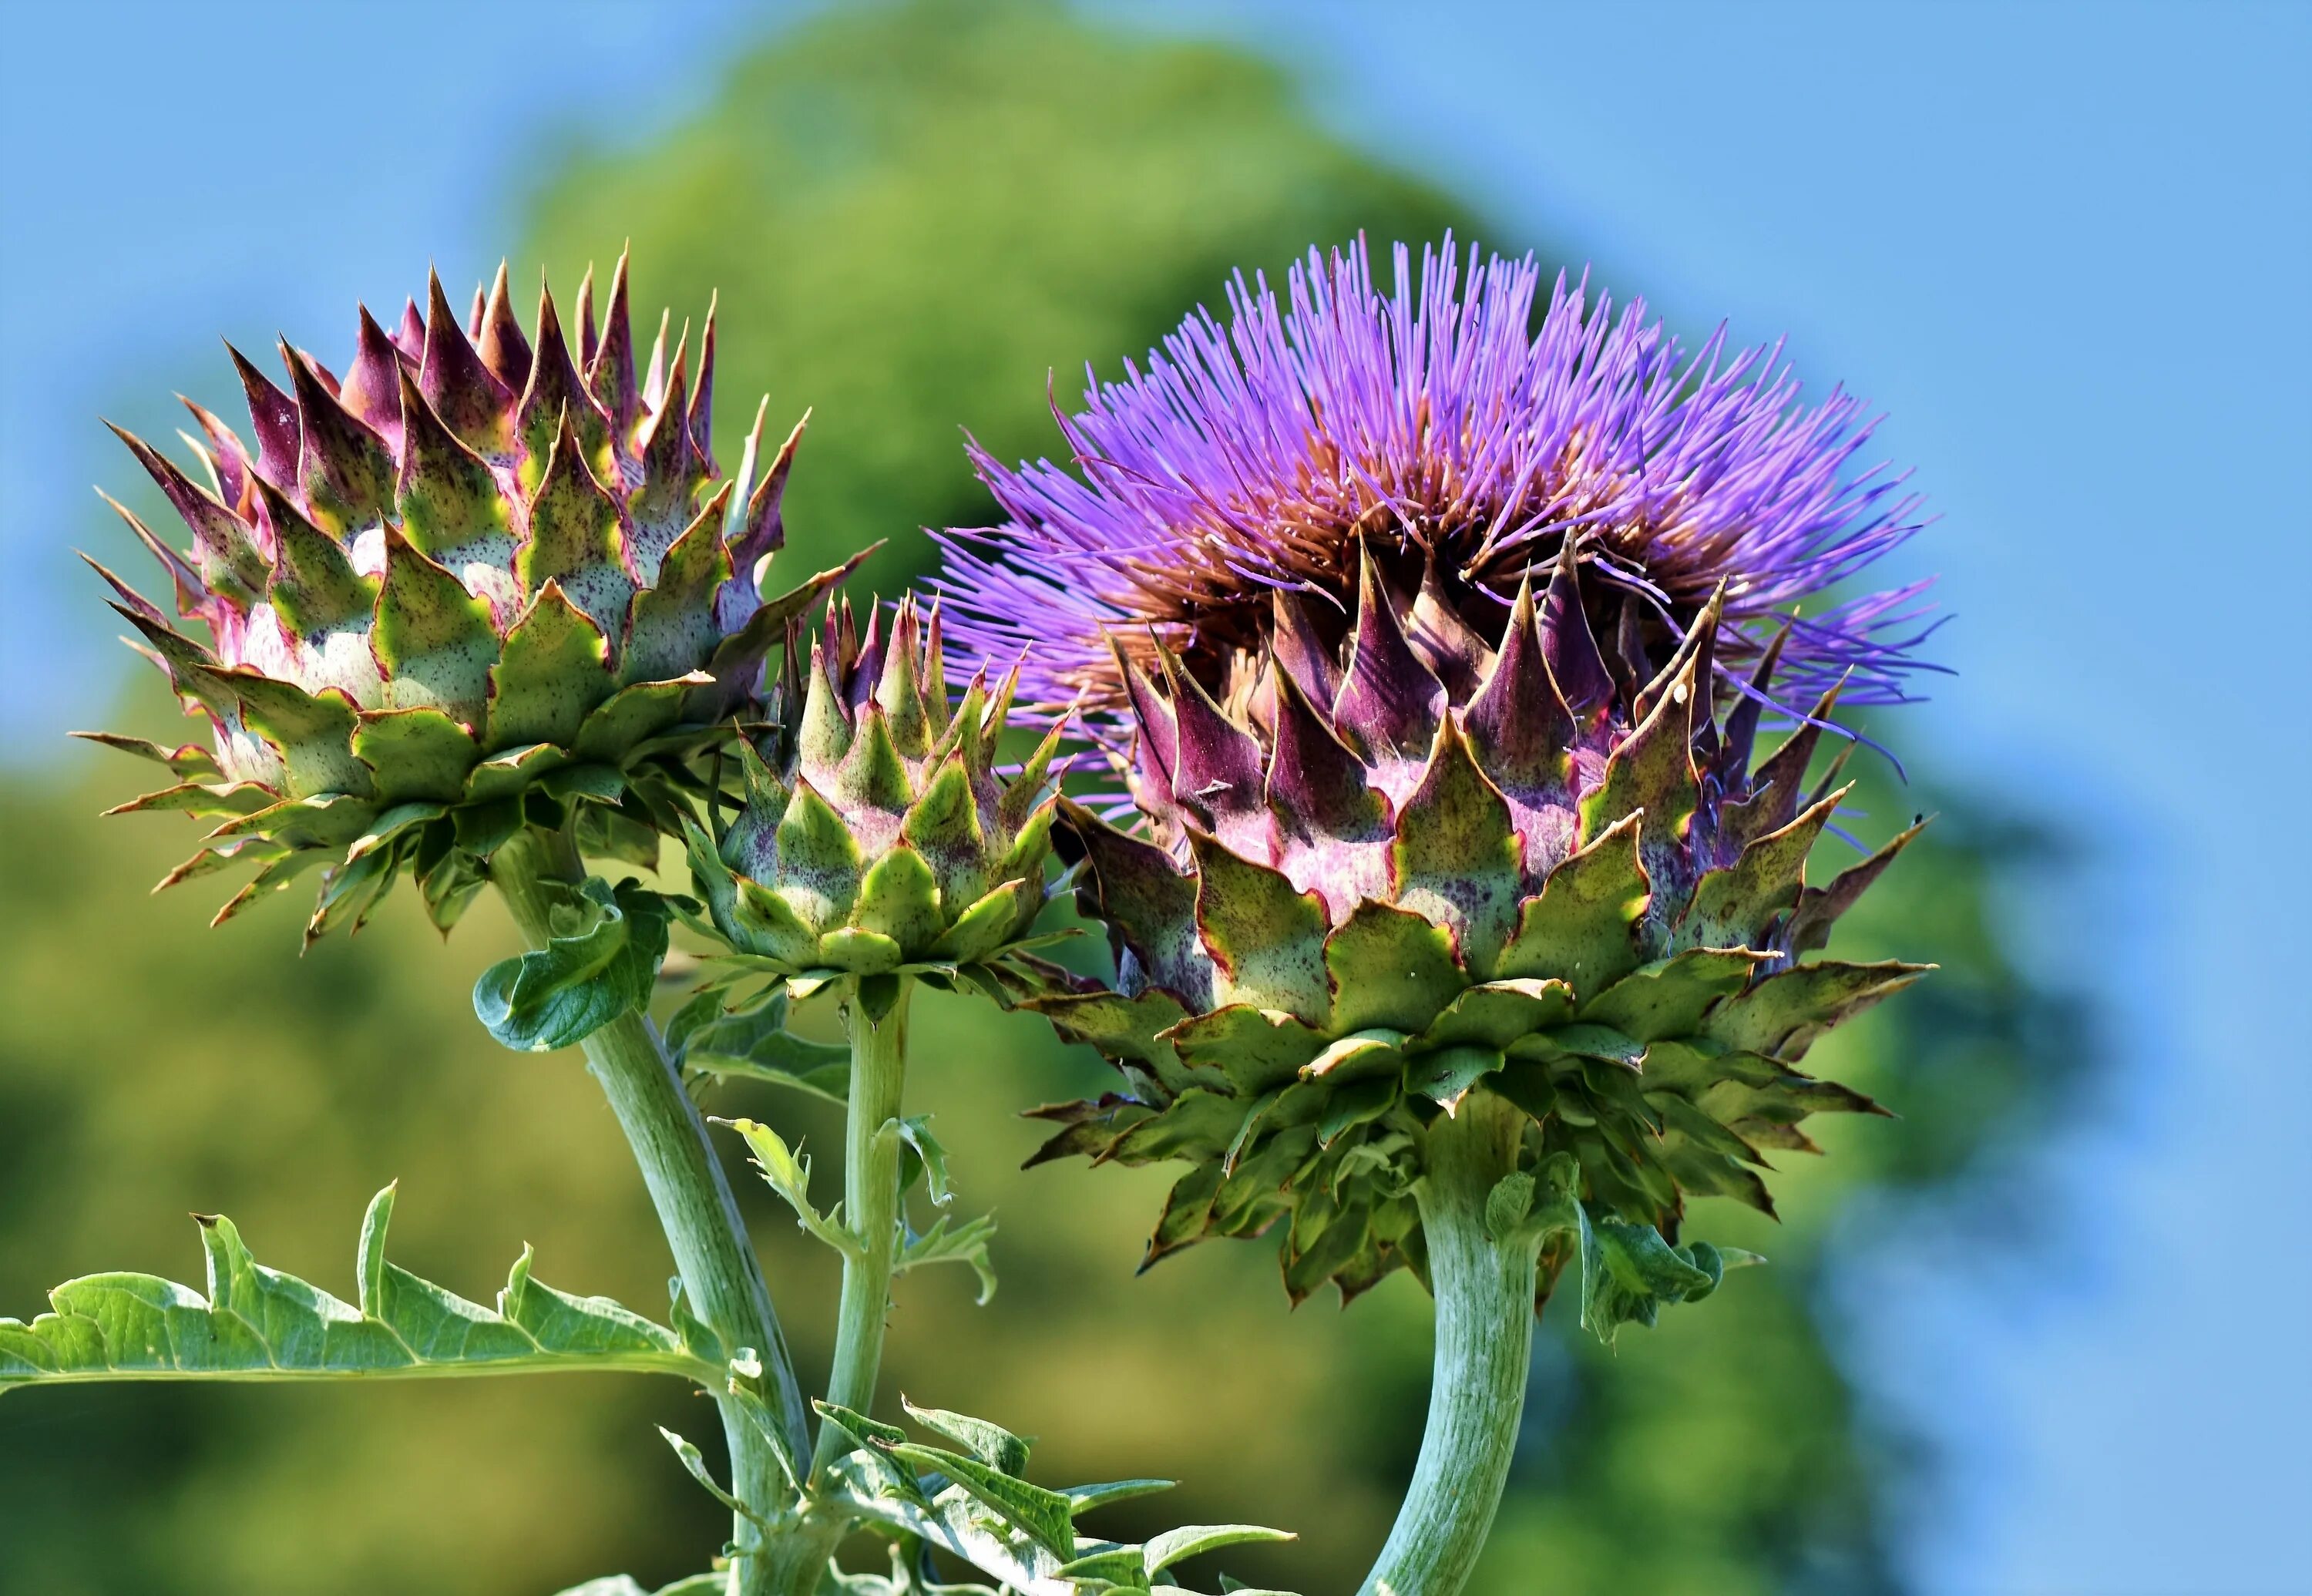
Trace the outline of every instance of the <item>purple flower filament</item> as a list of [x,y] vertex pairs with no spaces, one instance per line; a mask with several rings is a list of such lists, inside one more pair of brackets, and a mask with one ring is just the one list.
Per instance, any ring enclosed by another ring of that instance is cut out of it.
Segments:
[[1059,418],[1077,470],[1044,460],[1007,469],[974,444],[975,464],[1006,516],[1003,525],[943,535],[950,646],[964,658],[1022,659],[1021,699],[1048,715],[1081,700],[1095,735],[1113,727],[1122,692],[1108,639],[1135,653],[1160,636],[1222,691],[1265,635],[1272,589],[1309,594],[1309,610],[1344,619],[1353,608],[1360,544],[1384,558],[1405,592],[1422,586],[1489,636],[1523,577],[1545,575],[1571,542],[1603,605],[1631,609],[1620,630],[1636,650],[1677,634],[1722,578],[1730,584],[1719,660],[1735,674],[1787,623],[1781,688],[1801,697],[1851,671],[1847,704],[1900,702],[1926,625],[1919,583],[1800,611],[1800,603],[1848,579],[1919,529],[1919,500],[1883,465],[1855,469],[1876,422],[1843,390],[1808,408],[1777,346],[1728,353],[1723,328],[1690,354],[1634,301],[1622,310],[1560,277],[1536,329],[1537,263],[1458,251],[1449,238],[1413,267],[1408,249],[1395,247],[1393,288],[1376,286],[1363,242],[1292,267],[1282,300],[1263,277],[1230,283],[1226,325],[1200,310],[1116,383],[1089,381],[1082,412]]

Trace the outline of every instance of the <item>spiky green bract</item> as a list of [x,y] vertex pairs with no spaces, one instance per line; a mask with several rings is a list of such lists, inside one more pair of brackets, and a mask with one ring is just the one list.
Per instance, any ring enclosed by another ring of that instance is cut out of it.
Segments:
[[758,690],[766,651],[839,572],[765,602],[756,585],[765,561],[784,541],[779,505],[799,431],[767,455],[760,410],[734,476],[720,475],[709,439],[714,332],[711,309],[694,356],[687,327],[669,355],[664,329],[638,386],[623,256],[598,329],[591,275],[580,290],[574,350],[544,285],[530,337],[512,311],[504,268],[462,328],[434,277],[424,313],[411,302],[392,333],[362,311],[358,343],[343,379],[284,342],[286,391],[236,352],[257,447],[197,405],[201,482],[136,437],[120,434],[193,532],[194,548],[180,555],[124,508],[120,513],[171,576],[179,613],[206,627],[205,645],[100,566],[127,618],[188,708],[212,722],[214,746],[175,749],[105,734],[96,739],[162,761],[178,780],[119,809],[179,810],[218,824],[164,886],[241,862],[261,866],[218,919],[314,864],[328,866],[308,935],[364,913],[406,865],[444,932],[480,887],[488,857],[525,824],[575,828],[592,851],[651,863],[698,782],[692,762]]
[[[1427,1276],[1416,1189],[1440,1117],[1463,1111],[1469,1092],[1493,1093],[1523,1111],[1523,1165],[1566,1154],[1589,1217],[1676,1234],[1689,1196],[1724,1196],[1772,1213],[1763,1171],[1769,1150],[1813,1150],[1797,1124],[1813,1111],[1875,1111],[1870,1100],[1795,1067],[1819,1031],[1915,979],[1921,967],[1799,961],[1905,838],[1825,887],[1805,881],[1805,859],[1838,799],[1806,778],[1829,697],[1777,752],[1752,768],[1757,695],[1720,719],[1710,689],[1718,604],[1707,605],[1665,670],[1633,693],[1614,691],[1568,560],[1539,602],[1528,587],[1490,645],[1466,626],[1400,627],[1423,608],[1393,596],[1370,562],[1344,655],[1315,648],[1283,613],[1259,681],[1223,707],[1167,653],[1160,683],[1125,664],[1138,726],[1131,782],[1156,840],[1125,835],[1082,807],[1064,803],[1058,848],[1082,867],[1081,906],[1111,928],[1117,986],[1032,999],[1065,1037],[1092,1044],[1123,1069],[1129,1092],[1036,1111],[1061,1127],[1036,1160],[1080,1153],[1125,1163],[1187,1161],[1148,1246],[1149,1262],[1206,1236],[1280,1235],[1285,1288],[1296,1302],[1328,1281],[1351,1299],[1403,1266]],[[1570,1224],[1546,1248],[1543,1290],[1575,1246]]]
[[1057,801],[1049,776],[1056,731],[1008,778],[994,767],[1012,694],[1008,682],[993,693],[976,678],[951,707],[940,672],[939,615],[920,616],[912,597],[892,609],[888,641],[878,612],[861,635],[847,604],[833,602],[804,666],[801,633],[792,631],[767,727],[736,746],[743,798],[737,814],[716,837],[693,823],[687,833],[693,877],[720,933],[752,966],[789,978],[801,993],[830,979],[909,974],[945,986],[960,979],[1003,995],[1019,987],[1020,948],[1047,899],[1045,877]]

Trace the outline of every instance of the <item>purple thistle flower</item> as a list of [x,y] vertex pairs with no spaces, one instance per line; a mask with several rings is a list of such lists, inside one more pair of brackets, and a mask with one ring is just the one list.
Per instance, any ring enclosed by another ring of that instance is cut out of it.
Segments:
[[1926,632],[1921,582],[1801,612],[1800,602],[1851,577],[1919,529],[1919,499],[1883,466],[1852,469],[1876,424],[1843,390],[1808,409],[1777,346],[1729,354],[1722,328],[1690,354],[1634,300],[1615,317],[1609,299],[1560,278],[1535,332],[1536,262],[1459,254],[1449,237],[1413,271],[1406,246],[1394,248],[1395,288],[1376,287],[1363,242],[1292,268],[1283,304],[1264,278],[1230,283],[1227,326],[1200,310],[1118,383],[1089,382],[1082,413],[1059,419],[1081,475],[1044,461],[1008,469],[974,443],[975,464],[1008,518],[1003,525],[943,535],[950,645],[962,660],[1020,658],[1022,701],[1048,715],[1080,701],[1094,734],[1111,742],[1129,734],[1117,647],[1149,663],[1160,640],[1221,695],[1248,686],[1283,592],[1310,596],[1298,607],[1332,643],[1353,616],[1362,545],[1412,601],[1408,625],[1462,626],[1497,637],[1522,579],[1546,577],[1568,546],[1587,571],[1594,625],[1625,688],[1643,681],[1724,580],[1728,588],[1718,651],[1722,680],[1735,680],[1787,624],[1780,687],[1803,697],[1851,672],[1849,704],[1900,702]]

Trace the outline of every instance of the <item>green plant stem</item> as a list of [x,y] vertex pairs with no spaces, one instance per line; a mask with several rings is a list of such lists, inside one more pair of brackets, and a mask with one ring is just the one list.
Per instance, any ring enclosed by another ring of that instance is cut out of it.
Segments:
[[[582,1044],[589,1068],[600,1083],[632,1149],[675,1259],[691,1310],[722,1338],[727,1349],[753,1348],[762,1366],[758,1394],[787,1436],[789,1456],[805,1456],[807,1431],[800,1390],[764,1276],[703,1120],[647,1017],[636,1013],[600,1028]],[[491,876],[530,946],[546,947],[550,933],[551,884],[582,881],[583,867],[567,836],[530,829],[503,846],[492,861]],[[731,1459],[732,1494],[766,1512],[793,1498],[776,1450],[734,1398],[717,1393]],[[739,1548],[732,1596],[754,1596],[773,1590],[761,1528],[742,1516],[733,1520]]]
[[[900,976],[895,997],[880,1022],[870,1017],[855,990],[844,1008],[851,1050],[851,1073],[845,1119],[846,1152],[843,1217],[853,1244],[845,1259],[828,1400],[862,1413],[871,1411],[880,1371],[899,1231],[901,1142],[899,1130],[905,1075],[906,1019],[913,978]],[[794,1530],[780,1537],[772,1552],[774,1589],[783,1596],[807,1596],[817,1591],[828,1563],[851,1524],[847,1513],[822,1504],[809,1509]],[[848,1438],[833,1425],[821,1424],[812,1468],[814,1481],[850,1448]]]
[[[906,1017],[913,978],[899,976],[897,996],[880,1022],[870,1019],[855,995],[845,1009],[853,1059],[846,1130],[845,1219],[856,1245],[844,1267],[836,1344],[827,1399],[862,1413],[871,1411],[879,1376],[899,1230],[901,1141],[899,1131],[905,1073]],[[813,1468],[820,1470],[849,1449],[849,1440],[833,1426],[821,1427]]]
[[1534,1235],[1497,1243],[1487,1232],[1486,1202],[1498,1181],[1516,1170],[1523,1113],[1490,1092],[1478,1090],[1463,1101],[1456,1118],[1440,1119],[1429,1132],[1425,1172],[1417,1191],[1436,1305],[1435,1370],[1427,1425],[1410,1487],[1391,1534],[1362,1589],[1361,1596],[1454,1596],[1463,1589],[1482,1551],[1503,1492],[1519,1425],[1532,1343],[1539,1241]]

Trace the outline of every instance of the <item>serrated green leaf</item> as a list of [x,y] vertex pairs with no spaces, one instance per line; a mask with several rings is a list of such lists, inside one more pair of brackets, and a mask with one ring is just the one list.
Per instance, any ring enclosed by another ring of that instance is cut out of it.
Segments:
[[1071,1504],[1066,1496],[1012,1477],[970,1456],[911,1443],[884,1447],[895,1460],[941,1474],[997,1515],[1009,1527],[1023,1532],[1059,1557],[1070,1558],[1076,1549]]
[[651,740],[680,725],[688,697],[712,683],[710,679],[696,671],[687,675],[662,680],[633,682],[617,689],[589,714],[578,731],[574,749],[582,759],[623,767],[637,762],[652,751]]
[[774,1528],[759,1513],[721,1486],[713,1477],[696,1446],[682,1435],[659,1425],[659,1432],[675,1452],[687,1472],[703,1487],[727,1509],[766,1530]]
[[736,1130],[748,1144],[757,1167],[775,1192],[795,1212],[799,1226],[847,1258],[857,1250],[857,1240],[832,1218],[818,1210],[809,1197],[810,1165],[809,1158],[793,1150],[774,1128],[749,1118],[712,1118],[711,1122]]
[[1710,1037],[1733,1049],[1797,1060],[1817,1032],[1859,1013],[1915,981],[1934,967],[1895,962],[1856,964],[1826,960],[1781,971],[1728,1001],[1711,1014],[1704,1030]]
[[1328,1147],[1350,1131],[1378,1119],[1398,1102],[1401,1093],[1400,1081],[1392,1074],[1350,1081],[1338,1084],[1327,1102],[1318,1124],[1318,1144]]
[[835,1424],[864,1447],[874,1447],[887,1452],[893,1447],[906,1443],[906,1432],[898,1426],[876,1421],[843,1406],[813,1399],[812,1407],[825,1418]]
[[1571,1018],[1574,1006],[1572,990],[1562,980],[1510,978],[1468,987],[1410,1044],[1415,1050],[1455,1045],[1473,1045],[1502,1049],[1537,1030],[1563,1023]]
[[1476,977],[1491,978],[1517,923],[1521,849],[1505,798],[1479,768],[1456,716],[1444,715],[1420,783],[1403,805],[1389,847],[1389,872],[1397,906],[1452,928],[1466,967]]
[[1461,1099],[1484,1076],[1503,1067],[1503,1056],[1500,1049],[1464,1044],[1458,1044],[1420,1055],[1408,1064],[1406,1087],[1442,1105],[1449,1114],[1455,1112]]
[[1165,1034],[1188,1069],[1218,1069],[1240,1095],[1249,1099],[1292,1081],[1326,1047],[1322,1035],[1292,1014],[1239,1003],[1181,1022]]
[[1604,1060],[1633,1070],[1641,1067],[1647,1046],[1608,1026],[1584,1022],[1554,1027],[1523,1039],[1513,1047],[1520,1056],[1548,1058],[1571,1054],[1579,1057]]
[[902,1408],[918,1424],[963,1449],[989,1466],[1015,1478],[1022,1477],[1030,1457],[1029,1443],[989,1421],[943,1409],[919,1407],[902,1396]]
[[1851,785],[1825,797],[1782,828],[1748,843],[1731,866],[1711,871],[1700,878],[1673,931],[1675,947],[1758,945],[1764,943],[1773,920],[1797,906],[1803,887],[1805,860],[1851,788]]
[[[570,758],[566,750],[551,743],[539,742],[502,750],[479,761],[467,776],[466,795],[469,804],[495,804],[504,812],[517,814],[528,791],[543,777],[565,766]],[[539,823],[559,829],[559,816],[549,820],[540,816]],[[547,795],[540,792],[536,796],[544,801]]]
[[1064,1040],[1087,1044],[1107,1057],[1145,1065],[1162,1080],[1167,1071],[1178,1077],[1183,1072],[1178,1054],[1165,1034],[1189,1016],[1182,1004],[1168,993],[1152,989],[1129,999],[1115,993],[1069,994],[1029,999],[1022,1006],[1043,1014]]
[[997,1228],[993,1215],[984,1215],[958,1223],[943,1214],[925,1233],[907,1236],[894,1263],[894,1273],[902,1273],[915,1267],[943,1262],[965,1263],[972,1268],[980,1285],[976,1302],[984,1307],[993,1298],[998,1283],[987,1250]]
[[1336,1083],[1397,1073],[1402,1065],[1401,1048],[1407,1039],[1404,1032],[1379,1028],[1350,1033],[1333,1041],[1300,1071],[1304,1077]]
[[1631,815],[1644,811],[1639,843],[1642,855],[1653,862],[1684,840],[1699,799],[1699,782],[1691,753],[1692,671],[1655,703],[1651,713],[1608,757],[1600,782],[1580,802],[1581,839],[1585,846]]
[[1209,1160],[1197,1162],[1172,1185],[1138,1267],[1143,1273],[1164,1258],[1202,1238],[1208,1226],[1212,1206],[1227,1173],[1225,1161]]
[[365,831],[349,846],[346,857],[349,863],[396,840],[407,829],[439,820],[447,813],[445,807],[437,803],[401,803],[386,810],[372,819]]
[[494,1309],[465,1300],[385,1260],[383,1250],[395,1193],[390,1186],[373,1200],[364,1219],[356,1259],[357,1302],[346,1302],[305,1282],[256,1263],[229,1219],[207,1215],[199,1221],[207,1263],[206,1295],[153,1276],[119,1272],[70,1281],[49,1293],[53,1311],[29,1322],[0,1318],[0,1391],[31,1383],[195,1377],[260,1380],[444,1376],[591,1369],[676,1374],[715,1389],[722,1374],[670,1332],[606,1299],[572,1297],[530,1280],[526,1251]]
[[248,667],[206,672],[220,689],[238,698],[244,724],[271,743],[282,756],[290,793],[299,795],[334,792],[369,797],[373,790],[370,772],[353,753],[350,739],[359,722],[355,706],[337,690],[311,694],[293,682],[276,680]]
[[1230,1144],[1248,1106],[1237,1099],[1197,1088],[1185,1092],[1163,1111],[1132,1127],[1117,1142],[1110,1155],[1127,1165],[1181,1157],[1197,1161],[1220,1157]]
[[481,757],[480,746],[468,732],[441,709],[423,707],[363,713],[353,737],[353,752],[373,772],[381,804],[424,802],[448,803],[462,801],[468,775]]
[[1062,1560],[1028,1535],[1010,1528],[961,1487],[950,1485],[930,1494],[915,1480],[913,1470],[865,1445],[838,1460],[826,1471],[826,1487],[857,1518],[898,1530],[958,1557],[1017,1592],[1045,1591]]
[[1112,1591],[1147,1592],[1150,1588],[1143,1549],[1136,1545],[1108,1548],[1070,1560],[1056,1572],[1073,1592],[1104,1592]]
[[469,729],[478,729],[485,722],[490,669],[499,661],[500,645],[486,602],[469,594],[459,578],[389,530],[386,535],[385,573],[372,635],[376,654],[388,671],[384,687],[390,709],[438,708]]

